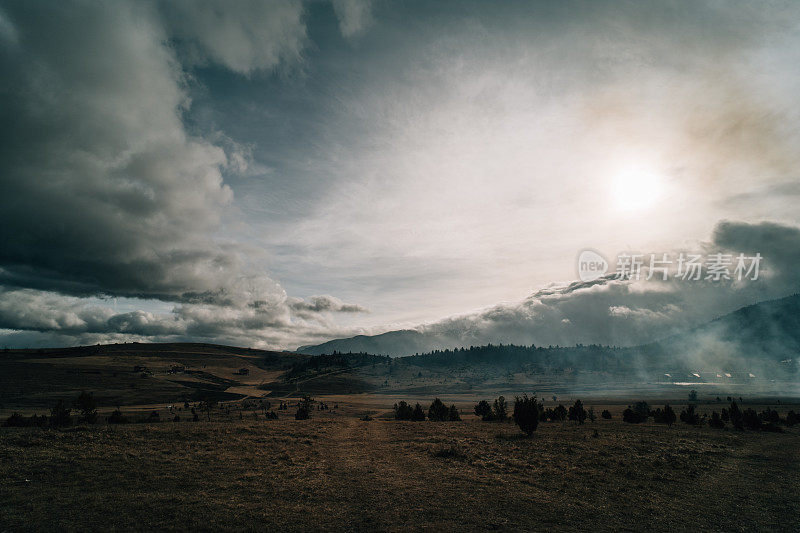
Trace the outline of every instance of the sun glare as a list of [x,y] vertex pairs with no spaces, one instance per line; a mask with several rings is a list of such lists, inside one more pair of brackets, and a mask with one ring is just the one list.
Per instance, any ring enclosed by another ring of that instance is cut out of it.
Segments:
[[612,192],[617,208],[627,211],[636,211],[651,207],[655,204],[661,195],[662,186],[658,176],[653,172],[635,169],[622,172],[616,176],[612,185]]

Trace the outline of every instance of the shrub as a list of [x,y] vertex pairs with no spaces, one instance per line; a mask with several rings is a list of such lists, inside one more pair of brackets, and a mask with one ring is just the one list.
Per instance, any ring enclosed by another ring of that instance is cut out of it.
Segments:
[[647,417],[629,407],[623,411],[623,421],[629,423],[641,423],[646,421]]
[[8,417],[4,423],[4,427],[26,427],[29,423],[28,419],[16,412]]
[[160,416],[158,411],[155,410],[150,412],[148,418],[147,417],[147,422],[152,423],[160,422],[161,421]]
[[422,406],[417,402],[412,413],[411,420],[416,421],[424,421],[426,418],[426,416]]
[[758,415],[765,424],[771,424],[776,426],[782,422],[782,421],[778,412],[768,407],[765,411],[763,411]]
[[607,409],[602,411],[601,416],[603,419],[607,419],[608,420],[612,419],[612,416],[609,410],[608,411]]
[[587,413],[588,417],[588,419],[592,422],[594,422],[596,419],[596,415],[593,407],[590,407],[590,408]]
[[492,411],[490,404],[486,400],[482,400],[475,405],[474,410],[475,415],[480,417],[484,420],[490,419]]
[[696,402],[698,398],[698,393],[696,390],[692,389],[689,393],[689,401],[692,402]]
[[110,424],[123,424],[128,423],[128,419],[122,413],[119,409],[115,409],[109,417],[107,417],[107,422]]
[[15,412],[4,421],[3,426],[8,427],[45,427],[48,425],[49,421],[48,417],[44,415],[39,416],[35,415],[31,415],[30,417],[26,417]]
[[413,409],[406,401],[401,401],[394,405],[394,409],[395,419],[400,420],[412,420],[413,413]]
[[278,419],[278,417],[277,413],[273,410],[274,411],[266,411],[265,414],[265,418],[268,420],[274,420]]
[[695,412],[695,405],[689,404],[686,409],[683,410],[680,415],[680,420],[685,423],[691,425],[700,425],[700,418],[699,414]]
[[71,410],[72,409],[65,407],[63,400],[59,400],[55,406],[51,410],[51,414],[49,422],[52,427],[63,427],[72,425]]
[[667,404],[665,404],[664,409],[657,409],[653,414],[655,422],[660,423],[666,424],[671,427],[676,421],[677,417],[673,409]]
[[550,419],[553,421],[562,421],[566,420],[567,416],[567,409],[560,403],[553,411],[553,418]]
[[728,413],[731,423],[736,429],[743,430],[744,426],[743,414],[735,401],[732,401]]
[[437,397],[431,404],[428,410],[428,419],[432,421],[447,421],[449,418],[449,410],[445,404]]
[[437,458],[456,459],[462,459],[467,456],[455,445],[451,445],[451,446],[439,449],[433,452],[432,451],[432,456]]
[[725,423],[718,412],[714,411],[711,416],[711,418],[709,421],[709,426],[716,429],[721,429],[725,427]]
[[640,401],[633,404],[634,405],[630,407],[646,420],[650,415],[650,409],[648,404],[644,401]]
[[758,430],[762,429],[762,422],[755,410],[751,408],[742,411],[742,418],[743,426],[747,429]]
[[571,421],[576,421],[580,424],[583,424],[587,417],[587,413],[583,406],[582,402],[580,400],[576,400],[575,404],[569,408],[568,417]]
[[791,410],[787,413],[785,420],[785,424],[788,426],[792,426],[796,424],[800,423],[800,414],[795,413],[795,411]]
[[98,416],[96,401],[94,399],[92,394],[84,391],[76,398],[74,405],[80,412],[80,420],[93,425],[96,421]]
[[449,420],[452,421],[461,421],[460,413],[459,412],[457,408],[453,403],[450,407],[449,412]]
[[312,404],[314,400],[309,396],[305,395],[299,403],[298,409],[295,415],[295,420],[305,420],[310,417],[310,413],[313,408]]
[[500,396],[494,401],[493,412],[493,417],[497,420],[502,422],[506,420],[508,416],[507,404],[504,396]]
[[537,401],[536,396],[529,397],[525,394],[521,397],[515,397],[513,413],[513,420],[519,427],[522,432],[529,436],[533,434],[537,428],[539,423],[541,412],[541,406]]

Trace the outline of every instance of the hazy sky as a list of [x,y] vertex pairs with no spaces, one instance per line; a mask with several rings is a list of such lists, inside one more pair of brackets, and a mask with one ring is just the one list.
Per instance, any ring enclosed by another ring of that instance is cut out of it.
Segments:
[[[361,2],[233,1],[0,2],[0,213],[0,343],[19,346],[134,340],[194,339],[283,348],[345,336],[427,324],[435,328],[498,308],[516,310],[545,286],[576,280],[575,256],[588,246],[612,258],[624,250],[654,253],[722,247],[751,254],[762,243],[776,267],[769,286],[710,288],[702,305],[672,294],[657,305],[682,319],[667,325],[689,325],[749,301],[798,291],[797,277],[775,277],[791,271],[775,242],[795,244],[800,196],[800,4],[793,2]],[[565,332],[561,341],[636,342],[599,318],[579,336]],[[536,330],[512,321],[492,334],[538,342]],[[630,293],[664,294],[663,286],[623,290],[620,301],[642,302]],[[620,302],[601,301],[608,317],[619,320]]]

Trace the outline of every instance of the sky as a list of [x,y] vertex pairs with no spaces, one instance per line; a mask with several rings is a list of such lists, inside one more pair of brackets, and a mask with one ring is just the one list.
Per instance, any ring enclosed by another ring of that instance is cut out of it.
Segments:
[[[145,1],[104,2],[0,2],[0,244],[0,345],[26,347],[133,341],[204,341],[277,349],[399,329],[434,332],[439,345],[496,341],[631,344],[701,323],[746,304],[797,292],[800,131],[800,5],[795,2],[405,2],[344,0],[297,2]],[[738,252],[764,255],[763,277],[749,284],[605,280],[577,287],[576,256],[588,247],[611,259],[621,253]]]

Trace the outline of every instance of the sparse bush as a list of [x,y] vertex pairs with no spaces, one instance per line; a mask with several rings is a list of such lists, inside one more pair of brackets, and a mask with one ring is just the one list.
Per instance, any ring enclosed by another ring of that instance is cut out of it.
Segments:
[[449,418],[449,410],[445,404],[437,397],[431,404],[428,410],[428,419],[432,421],[447,421]]
[[508,417],[507,403],[504,396],[500,396],[494,401],[493,412],[493,418],[503,423]]
[[569,420],[576,421],[580,424],[583,424],[587,417],[587,413],[583,406],[581,400],[576,400],[575,404],[569,408],[568,416]]
[[52,427],[64,427],[72,425],[71,409],[66,407],[65,406],[63,401],[59,400],[55,406],[51,410],[49,422]]
[[181,420],[179,415],[176,414],[173,418],[172,421],[176,423],[181,421],[179,420]]
[[278,419],[278,417],[277,413],[273,410],[274,411],[266,411],[265,414],[265,418],[268,420],[274,420]]
[[608,420],[612,419],[612,416],[609,410],[608,411],[607,409],[602,411],[601,416],[604,419]]
[[439,449],[433,452],[432,451],[432,456],[437,458],[458,459],[462,459],[467,456],[455,445],[451,445],[451,446]]
[[16,412],[15,412],[6,419],[3,425],[5,427],[25,427],[29,424],[27,418],[23,416]]
[[148,423],[156,423],[161,421],[159,412],[155,410],[149,413],[147,420]]
[[92,424],[96,422],[98,415],[96,402],[94,399],[92,394],[83,391],[74,402],[75,407],[80,411],[80,421]]
[[110,424],[124,424],[128,423],[128,419],[122,413],[119,409],[115,409],[109,417],[107,417],[107,422]]
[[521,397],[515,397],[513,413],[513,420],[519,427],[522,432],[529,436],[533,434],[538,426],[541,414],[541,407],[537,400],[536,396],[529,397],[525,394]]
[[490,419],[492,411],[490,404],[486,400],[482,400],[475,405],[474,410],[475,415],[480,417],[484,420]]
[[681,411],[680,418],[681,421],[689,425],[695,425],[695,426],[700,424],[700,415],[695,412],[695,405],[689,404],[685,409]]
[[725,427],[725,423],[722,419],[719,413],[713,411],[711,417],[709,421],[709,426],[715,429],[721,429]]
[[596,419],[596,415],[593,407],[590,407],[590,408],[587,412],[588,419],[593,423]]

